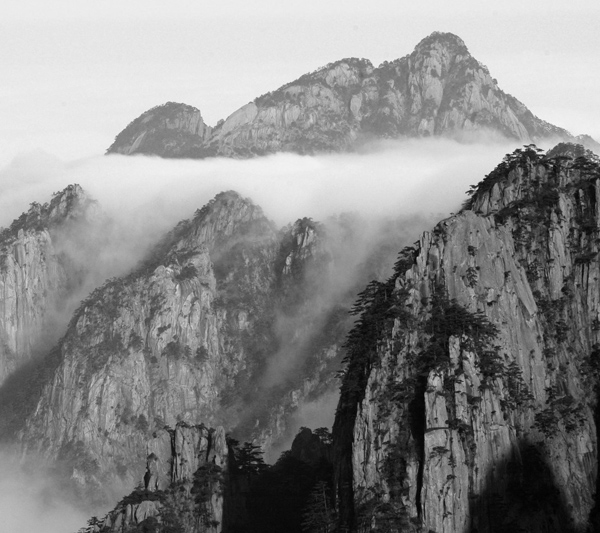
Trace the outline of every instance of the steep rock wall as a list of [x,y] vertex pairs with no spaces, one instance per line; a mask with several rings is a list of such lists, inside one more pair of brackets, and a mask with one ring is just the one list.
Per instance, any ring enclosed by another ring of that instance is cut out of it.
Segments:
[[[74,465],[73,477],[83,483],[108,484],[121,480],[130,484],[141,477],[141,464],[148,432],[182,420],[194,424],[204,421],[215,423],[225,389],[232,389],[237,375],[251,372],[252,359],[248,356],[241,339],[254,329],[253,311],[259,314],[264,306],[275,246],[275,233],[260,209],[234,194],[224,193],[191,220],[182,223],[158,245],[153,255],[139,270],[127,277],[112,280],[92,293],[75,313],[67,333],[58,346],[60,362],[22,433],[27,449],[54,459],[62,459]],[[241,256],[241,261],[215,275],[215,270],[234,252]],[[248,280],[243,295],[236,285],[241,280]],[[229,277],[221,285],[217,291],[218,276]]]
[[4,382],[7,376],[37,353],[47,350],[46,341],[53,343],[57,337],[53,330],[56,323],[56,316],[74,291],[81,273],[69,253],[64,251],[66,243],[76,238],[71,230],[85,227],[99,217],[98,207],[78,185],[72,185],[54,195],[49,203],[42,205],[36,202],[31,204],[30,209],[0,234],[0,385]]
[[49,359],[55,367],[31,412],[22,414],[26,421],[20,436],[27,453],[37,453],[68,466],[71,478],[82,487],[108,492],[112,484],[130,485],[140,477],[148,434],[181,420],[191,424],[223,425],[241,439],[255,438],[266,446],[285,433],[290,414],[307,398],[319,396],[332,382],[338,365],[339,343],[345,332],[346,314],[322,288],[335,273],[334,260],[316,224],[306,218],[277,233],[258,207],[233,192],[222,193],[198,212],[193,219],[182,222],[160,242],[141,267],[126,277],[111,280],[91,294],[76,312],[65,335]]
[[593,507],[597,480],[597,436],[593,413],[597,403],[599,274],[598,251],[598,164],[590,159],[542,158],[531,146],[510,156],[480,184],[464,211],[440,223],[432,233],[424,233],[416,248],[404,250],[388,283],[372,285],[359,302],[360,319],[350,336],[349,358],[334,430],[338,493],[342,528],[363,531],[386,526],[393,530],[449,532],[486,531],[585,531]]
[[179,422],[172,431],[165,429],[157,431],[147,444],[146,471],[143,484],[119,502],[115,509],[100,519],[92,518],[86,527],[80,529],[78,533],[120,533],[126,531],[146,531],[158,528],[177,530],[193,533],[218,533],[222,532],[224,486],[228,471],[228,449],[223,428],[209,429],[203,425],[191,426]]

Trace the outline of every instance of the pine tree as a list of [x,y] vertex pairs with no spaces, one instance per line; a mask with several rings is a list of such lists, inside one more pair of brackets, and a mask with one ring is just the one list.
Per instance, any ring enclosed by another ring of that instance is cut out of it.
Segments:
[[331,504],[331,500],[329,494],[330,490],[326,481],[318,481],[310,494],[303,513],[302,530],[308,533],[329,533],[334,530],[336,522],[336,514]]

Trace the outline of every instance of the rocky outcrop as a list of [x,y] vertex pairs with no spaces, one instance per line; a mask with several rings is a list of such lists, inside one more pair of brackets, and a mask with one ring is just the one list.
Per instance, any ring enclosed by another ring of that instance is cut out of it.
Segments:
[[90,199],[78,185],[72,185],[54,195],[51,201],[45,204],[32,203],[30,209],[0,233],[0,385],[4,382],[7,376],[35,355],[48,350],[46,343],[54,343],[57,339],[54,329],[59,320],[56,316],[69,311],[65,308],[66,302],[76,289],[78,282],[83,274],[81,265],[68,249],[73,246],[81,245],[81,235],[78,230],[86,229],[100,217],[97,203]]
[[[149,432],[181,420],[191,424],[217,423],[226,391],[234,389],[236,376],[250,375],[256,362],[248,354],[244,338],[256,334],[254,316],[262,316],[272,276],[273,257],[276,251],[275,231],[257,207],[235,193],[222,193],[191,220],[183,222],[159,244],[153,254],[137,271],[126,277],[111,280],[93,292],[76,311],[66,334],[55,351],[59,363],[27,423],[23,437],[27,449],[55,459],[60,457],[74,466],[74,479],[103,486],[122,481],[131,484],[143,474],[140,469]],[[237,421],[228,417],[229,428]]]
[[598,261],[598,163],[589,158],[556,154],[544,158],[531,146],[510,155],[476,187],[464,210],[423,235],[415,247],[402,251],[393,276],[385,283],[370,284],[355,308],[361,316],[349,336],[349,354],[333,433],[341,529],[358,530],[389,526],[406,531],[464,532],[473,531],[587,531],[597,489],[598,441],[594,413],[597,409],[598,375],[598,320],[600,265]]
[[[266,446],[285,434],[290,415],[307,399],[316,399],[332,385],[339,363],[340,345],[347,329],[347,310],[357,289],[370,274],[362,264],[363,257],[351,246],[340,256],[337,239],[328,240],[324,227],[305,218],[277,232],[256,205],[233,192],[222,193],[167,235],[136,271],[124,277],[112,279],[93,292],[76,311],[64,336],[42,365],[48,367],[33,406],[14,405],[24,423],[19,436],[27,453],[37,453],[67,466],[70,478],[80,486],[107,492],[113,484],[132,485],[140,476],[149,433],[177,423],[222,425],[238,439],[254,439]],[[353,244],[353,226],[346,225],[346,239]]]
[[[586,144],[597,150],[600,146],[588,136],[574,137],[567,131],[537,118],[517,99],[503,92],[486,67],[470,55],[463,41],[453,34],[436,32],[421,41],[410,55],[375,67],[366,59],[349,58],[334,62],[258,98],[244,106],[222,121],[208,135],[205,130],[192,142],[174,142],[166,148],[143,143],[148,129],[144,123],[155,110],[151,110],[137,119],[119,135],[109,152],[126,153],[151,153],[164,156],[204,157],[211,156],[244,157],[284,151],[303,153],[350,150],[373,139],[436,136],[448,136],[467,140],[481,133],[497,135],[527,143],[559,139]],[[172,136],[162,127],[160,135]]]
[[211,130],[204,122],[198,109],[184,104],[169,102],[163,105],[157,106],[147,111],[128,125],[115,139],[114,143],[108,148],[107,153],[115,153],[129,155],[136,153],[157,155],[163,157],[185,157],[193,151],[201,148],[205,140],[209,137]]
[[189,426],[184,423],[178,423],[174,430],[166,429],[157,431],[147,444],[146,471],[143,484],[119,502],[115,509],[101,519],[91,518],[87,527],[80,529],[78,533],[120,533],[124,531],[154,531],[159,528],[198,533],[221,533],[223,521],[223,491],[228,472],[228,449],[223,428],[209,429],[203,425]]
[[315,432],[308,428],[302,427],[294,439],[291,446],[290,452],[290,456],[313,466],[319,465],[319,463],[324,462],[331,463],[331,436],[325,428],[320,428]]

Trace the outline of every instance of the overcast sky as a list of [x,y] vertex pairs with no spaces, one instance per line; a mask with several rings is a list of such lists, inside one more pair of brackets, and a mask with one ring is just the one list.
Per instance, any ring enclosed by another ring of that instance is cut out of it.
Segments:
[[494,4],[471,0],[462,1],[430,0],[409,3],[396,0],[371,0],[367,2],[304,0],[298,3],[275,0],[234,1],[134,0],[3,0],[0,18],[0,166],[18,154],[39,148],[66,161],[104,152],[119,131],[148,108],[169,101],[184,102],[199,108],[210,126],[252,99],[327,63],[345,57],[364,57],[376,64],[409,54],[417,43],[434,30],[452,32],[460,36],[475,57],[486,64],[503,89],[520,99],[537,115],[577,134],[586,132],[600,139],[600,76],[598,66],[600,51],[600,4],[597,0],[541,1],[505,0]]

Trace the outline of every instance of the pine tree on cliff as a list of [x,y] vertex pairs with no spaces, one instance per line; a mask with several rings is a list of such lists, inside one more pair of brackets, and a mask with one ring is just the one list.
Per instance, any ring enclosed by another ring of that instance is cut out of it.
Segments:
[[330,489],[326,481],[319,481],[310,494],[303,513],[302,530],[308,533],[329,533],[334,530],[336,522],[336,514],[331,504]]

